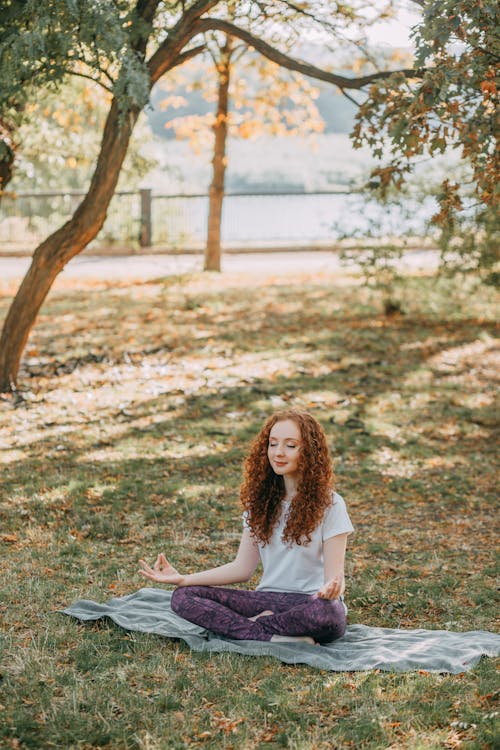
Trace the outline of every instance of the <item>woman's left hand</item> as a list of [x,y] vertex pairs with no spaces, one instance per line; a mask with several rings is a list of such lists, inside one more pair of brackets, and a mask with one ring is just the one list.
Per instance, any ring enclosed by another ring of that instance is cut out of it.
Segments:
[[342,592],[343,584],[343,576],[337,576],[324,584],[314,596],[314,598],[320,598],[329,600],[338,599]]

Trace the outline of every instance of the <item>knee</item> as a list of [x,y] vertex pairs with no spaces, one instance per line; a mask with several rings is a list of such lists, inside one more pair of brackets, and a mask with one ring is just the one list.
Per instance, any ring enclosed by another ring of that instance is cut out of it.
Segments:
[[333,600],[321,598],[319,597],[313,600],[313,606],[316,612],[326,617],[333,611],[335,604],[337,600]]
[[186,586],[177,588],[172,592],[171,603],[171,609],[177,614],[181,615],[189,609],[190,605],[194,598],[202,593],[204,587],[196,586]]
[[318,599],[315,600],[316,611],[319,621],[324,625],[326,629],[330,628],[338,634],[337,638],[345,632],[347,621],[345,608],[343,602],[338,599],[334,600]]

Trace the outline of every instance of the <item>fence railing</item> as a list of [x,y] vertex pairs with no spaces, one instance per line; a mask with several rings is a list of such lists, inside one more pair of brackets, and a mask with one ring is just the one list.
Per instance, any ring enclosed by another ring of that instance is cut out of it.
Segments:
[[[379,234],[397,234],[401,227],[401,216],[370,202],[358,191],[341,188],[336,190],[308,192],[230,192],[225,195],[221,231],[223,249],[237,249],[323,245],[334,242],[346,234],[373,233],[373,227],[377,225]],[[208,196],[204,194],[158,194],[149,188],[136,191],[118,191],[112,199],[104,227],[90,247],[113,247],[122,249],[159,248],[167,252],[202,251],[206,241],[208,210]],[[5,194],[0,200],[0,249],[29,251],[70,218],[86,193],[78,191]],[[424,206],[424,213],[413,217],[416,229],[428,211]]]

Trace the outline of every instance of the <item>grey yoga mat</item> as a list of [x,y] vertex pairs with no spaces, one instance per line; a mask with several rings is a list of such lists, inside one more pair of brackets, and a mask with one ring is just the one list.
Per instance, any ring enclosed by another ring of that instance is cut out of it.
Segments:
[[224,638],[189,622],[175,614],[170,607],[171,592],[163,589],[143,588],[127,596],[111,599],[103,604],[88,600],[80,600],[61,612],[83,621],[89,621],[107,617],[126,630],[143,632],[184,640],[194,651],[230,652],[253,656],[272,656],[291,664],[307,664],[313,667],[334,671],[360,671],[376,669],[401,672],[416,670],[445,673],[459,673],[472,669],[483,655],[493,657],[500,655],[500,635],[485,631],[453,632],[444,630],[392,629],[355,624],[348,627],[344,636],[330,644],[315,646],[300,642],[280,643],[235,640]]

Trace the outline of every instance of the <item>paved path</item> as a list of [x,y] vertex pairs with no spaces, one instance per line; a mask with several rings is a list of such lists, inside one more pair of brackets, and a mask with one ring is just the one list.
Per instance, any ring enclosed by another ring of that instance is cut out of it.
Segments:
[[[92,256],[80,255],[71,260],[61,274],[66,278],[118,280],[135,279],[144,280],[202,270],[202,256],[190,255]],[[277,252],[226,254],[223,259],[223,272],[270,275],[331,272],[345,273],[348,269],[340,260],[338,254],[332,251],[313,251],[309,252]],[[406,252],[401,262],[402,268],[414,271],[435,269],[438,263],[438,252],[433,250],[412,250]],[[29,265],[30,259],[25,257],[16,258],[0,257],[0,281],[7,281],[23,277]]]

